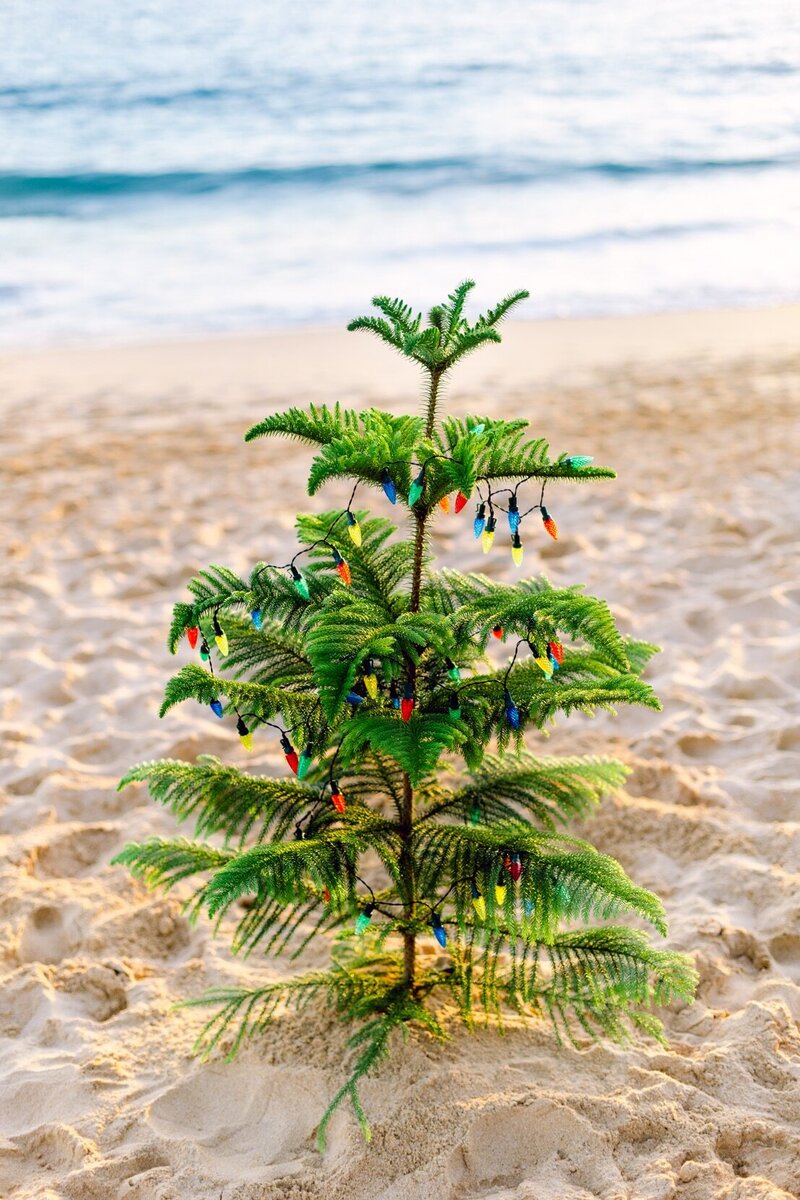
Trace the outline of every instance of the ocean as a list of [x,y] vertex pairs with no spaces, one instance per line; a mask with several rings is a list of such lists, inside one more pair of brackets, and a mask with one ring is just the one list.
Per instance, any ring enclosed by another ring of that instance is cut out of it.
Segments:
[[486,302],[517,286],[531,289],[526,315],[581,315],[764,305],[800,299],[800,4],[795,0],[570,0],[368,3],[321,0],[302,5],[250,0],[242,5],[143,0],[112,6],[104,0],[6,0],[0,9],[0,342],[4,345],[120,340],[293,324],[337,324],[366,309],[372,293],[400,294],[422,308],[471,275]]

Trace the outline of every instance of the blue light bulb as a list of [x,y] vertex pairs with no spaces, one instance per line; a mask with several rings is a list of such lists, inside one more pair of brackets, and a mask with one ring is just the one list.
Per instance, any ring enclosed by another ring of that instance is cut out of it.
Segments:
[[387,469],[384,469],[382,477],[382,485],[385,495],[392,505],[396,504],[397,496],[396,487],[392,478]]
[[445,929],[438,913],[434,912],[431,920],[432,930],[435,937],[440,946],[445,947],[447,943],[447,937]]
[[520,725],[520,716],[519,711],[507,687],[504,691],[504,701],[506,718],[510,727],[516,731]]

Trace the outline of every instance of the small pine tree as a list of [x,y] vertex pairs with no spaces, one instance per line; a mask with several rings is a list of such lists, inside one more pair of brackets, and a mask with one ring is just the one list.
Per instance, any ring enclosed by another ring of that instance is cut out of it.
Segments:
[[[623,925],[584,923],[634,912],[665,935],[665,913],[657,897],[632,883],[616,861],[558,828],[622,785],[626,770],[612,759],[535,757],[523,748],[523,733],[564,714],[632,703],[660,707],[641,673],[656,647],[620,635],[606,603],[574,588],[556,589],[543,576],[512,585],[432,565],[430,527],[455,491],[457,513],[475,495],[474,532],[490,550],[498,519],[507,520],[514,561],[521,562],[523,517],[558,535],[543,501],[547,481],[614,478],[585,457],[550,457],[544,438],[527,439],[525,421],[440,416],[442,379],[465,354],[499,339],[498,324],[527,293],[514,293],[470,325],[463,313],[473,282],[465,281],[424,321],[399,299],[375,298],[380,315],[357,318],[348,328],[369,330],[424,370],[428,385],[422,417],[316,406],[271,415],[248,431],[246,441],[280,433],[318,447],[307,488],[312,496],[331,478],[355,481],[346,510],[297,517],[300,548],[287,565],[258,564],[247,582],[225,567],[211,566],[188,584],[194,601],[176,604],[168,644],[173,654],[185,632],[206,665],[186,665],[169,681],[161,713],[190,698],[233,718],[248,750],[255,729],[275,730],[295,778],[249,775],[212,757],[139,764],[119,785],[140,781],[181,820],[194,819],[197,839],[221,833],[223,842],[155,839],[127,846],[117,859],[150,885],[166,890],[194,876],[199,884],[186,905],[191,916],[234,917],[233,951],[299,954],[314,936],[335,932],[330,966],[249,990],[219,990],[188,1003],[217,1007],[197,1042],[205,1055],[224,1042],[234,1054],[244,1038],[265,1028],[279,1010],[324,992],[342,1017],[358,1022],[349,1076],[329,1104],[318,1133],[321,1146],[332,1112],[348,1096],[366,1136],[370,1135],[357,1088],[362,1077],[389,1054],[392,1031],[414,1025],[442,1038],[441,1004],[449,998],[469,1029],[477,1014],[499,1021],[504,1010],[549,1017],[560,1034],[625,1040],[635,1031],[664,1038],[652,1006],[694,993],[694,972],[684,955],[652,948],[645,934]],[[398,540],[390,521],[353,508],[358,488],[373,488],[407,509],[407,534]],[[520,513],[521,487],[531,483],[538,502]],[[507,642],[504,664],[492,666],[485,651]],[[433,937],[442,953],[420,955],[417,941]]]

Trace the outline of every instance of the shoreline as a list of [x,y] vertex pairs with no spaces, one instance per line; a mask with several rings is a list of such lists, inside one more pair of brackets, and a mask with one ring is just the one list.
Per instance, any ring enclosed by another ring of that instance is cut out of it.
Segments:
[[[416,387],[414,366],[390,355],[377,339],[361,334],[357,339],[343,328],[288,327],[284,329],[108,344],[51,346],[0,350],[0,389],[60,386],[73,394],[89,389],[119,387],[139,393],[154,388],[182,386],[207,392],[214,387],[234,388],[270,398],[300,392],[338,396],[368,389],[378,397],[394,397]],[[740,309],[610,317],[513,320],[503,325],[503,346],[464,359],[452,387],[455,394],[467,394],[489,386],[518,387],[527,383],[574,382],[612,368],[635,363],[662,366],[699,360],[720,363],[750,358],[785,358],[800,350],[800,304],[764,309]]]

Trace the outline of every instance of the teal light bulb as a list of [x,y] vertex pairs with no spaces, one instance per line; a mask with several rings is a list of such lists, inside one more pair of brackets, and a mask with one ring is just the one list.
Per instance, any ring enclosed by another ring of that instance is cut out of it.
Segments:
[[408,501],[409,506],[412,507],[418,503],[422,496],[424,487],[424,468],[412,482],[409,490]]
[[371,924],[373,910],[375,906],[371,903],[366,905],[356,920],[355,928],[356,934],[360,935],[364,933]]
[[297,772],[297,778],[302,779],[306,776],[313,762],[312,746],[307,745],[299,756]]

